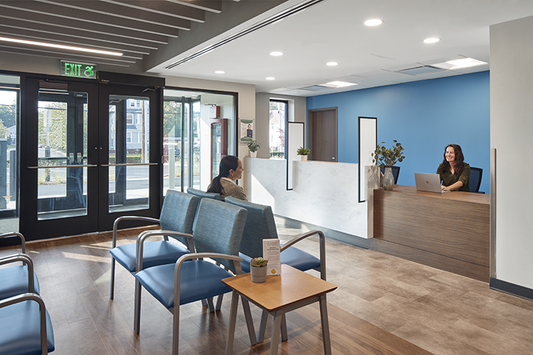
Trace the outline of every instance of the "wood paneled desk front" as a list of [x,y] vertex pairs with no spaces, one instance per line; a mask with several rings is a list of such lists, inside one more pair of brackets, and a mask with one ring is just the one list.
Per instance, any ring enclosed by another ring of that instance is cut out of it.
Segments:
[[[324,349],[324,354],[331,354],[331,346],[327,310],[326,293],[336,290],[337,286],[287,265],[282,265],[282,274],[277,276],[267,276],[267,281],[263,283],[253,283],[248,273],[221,280],[233,289],[227,342],[226,347],[226,354],[232,354],[236,317],[239,295],[247,299],[262,309],[274,316],[270,354],[277,354],[282,322],[285,313],[319,301]],[[263,341],[266,317],[263,317],[258,342]],[[286,334],[286,328],[283,333]]]
[[488,282],[489,278],[490,206],[490,195],[455,191],[447,193],[416,192],[416,187],[396,185],[392,191],[374,189],[374,234],[373,249],[472,278]]

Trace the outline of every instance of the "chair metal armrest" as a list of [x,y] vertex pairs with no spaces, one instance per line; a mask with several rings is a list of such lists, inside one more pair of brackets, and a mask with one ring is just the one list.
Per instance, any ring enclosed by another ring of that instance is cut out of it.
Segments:
[[19,237],[21,241],[21,251],[22,253],[26,253],[25,239],[23,235],[21,233],[15,232],[10,232],[8,233],[0,234],[0,239],[5,238],[15,237]]
[[190,251],[194,252],[194,248],[193,237],[191,234],[173,231],[167,230],[149,230],[141,233],[138,235],[136,243],[136,272],[141,271],[143,263],[142,261],[143,257],[143,246],[146,239],[150,237],[157,236],[169,236],[174,238],[179,237],[183,237],[187,239],[187,246]]
[[319,238],[320,268],[321,278],[326,281],[326,265],[325,242],[325,236],[323,232],[318,230],[313,230],[308,232],[304,233],[293,238],[282,246],[280,250],[282,252],[288,248],[292,246],[298,242],[313,235],[318,234]]
[[19,261],[28,266],[28,289],[30,293],[35,293],[34,274],[34,267],[33,262],[29,255],[25,254],[14,254],[1,258],[0,259],[0,265],[4,265],[9,263],[18,262]]
[[180,284],[181,268],[184,262],[191,259],[213,258],[226,259],[233,261],[237,271],[237,274],[241,274],[242,270],[240,266],[240,262],[244,260],[241,257],[233,255],[218,253],[211,253],[205,252],[203,253],[195,253],[187,254],[182,256],[177,260],[175,265],[174,280],[174,303],[175,307],[180,304]]
[[116,218],[113,224],[112,244],[112,248],[116,248],[116,237],[118,229],[118,226],[120,222],[128,220],[130,221],[134,220],[143,221],[153,222],[159,224],[160,220],[155,218],[140,216],[122,216],[117,218]]
[[33,301],[39,303],[41,339],[41,354],[48,354],[47,334],[46,319],[46,309],[45,304],[42,298],[38,294],[34,293],[25,293],[23,294],[17,295],[6,299],[0,300],[0,308],[6,307],[15,304],[26,301]]

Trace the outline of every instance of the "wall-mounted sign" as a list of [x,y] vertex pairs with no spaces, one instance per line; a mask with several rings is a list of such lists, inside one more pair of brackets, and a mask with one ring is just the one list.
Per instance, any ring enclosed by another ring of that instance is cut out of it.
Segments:
[[92,79],[96,79],[97,75],[97,65],[93,64],[71,62],[62,60],[60,66],[60,71],[62,76],[66,76]]

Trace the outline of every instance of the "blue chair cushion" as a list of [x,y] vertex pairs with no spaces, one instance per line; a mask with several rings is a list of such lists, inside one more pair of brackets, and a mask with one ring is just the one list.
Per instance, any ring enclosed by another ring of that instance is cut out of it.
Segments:
[[[225,285],[221,280],[232,276],[232,274],[210,262],[203,260],[191,260],[183,264],[181,269],[180,304],[185,304],[229,292],[233,289]],[[167,264],[144,269],[134,275],[146,290],[162,303],[165,307],[170,308],[174,307],[174,276],[175,264]]]
[[[174,263],[183,255],[189,253],[189,250],[183,246],[177,243],[169,241],[150,241],[143,244],[143,268],[147,268],[159,265]],[[132,243],[113,248],[110,252],[115,260],[126,269],[132,273],[135,272],[136,266],[136,243]]]
[[[281,263],[291,266],[302,271],[305,271],[318,268],[320,267],[320,259],[315,257],[312,255],[295,247],[289,247],[281,253],[280,258]],[[239,253],[239,256],[244,259],[241,263],[241,267],[243,272],[250,272],[250,265],[251,257],[241,253]]]
[[289,247],[281,253],[280,257],[282,264],[286,264],[303,271],[314,269],[320,267],[320,259],[302,250],[295,247]]
[[[0,269],[0,299],[3,299],[15,296],[16,295],[30,292],[28,288],[28,270],[27,266],[19,265],[9,267]],[[39,283],[37,277],[34,272],[34,277],[35,293],[39,294]]]
[[[38,302],[33,301],[23,301],[23,302],[0,308],[0,354],[19,355],[37,355],[41,354],[40,334],[40,315]],[[47,343],[48,351],[51,352],[55,350],[53,329],[49,314],[46,310]]]

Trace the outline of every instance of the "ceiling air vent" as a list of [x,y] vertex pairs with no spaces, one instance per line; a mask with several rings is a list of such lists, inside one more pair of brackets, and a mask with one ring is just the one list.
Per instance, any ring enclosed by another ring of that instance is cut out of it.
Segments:
[[318,91],[328,89],[332,89],[329,87],[318,85],[310,85],[312,86],[303,87],[299,89],[301,90]]
[[399,70],[394,72],[405,74],[416,76],[417,75],[421,75],[442,71],[446,70],[444,69],[428,65],[421,65],[415,67]]

